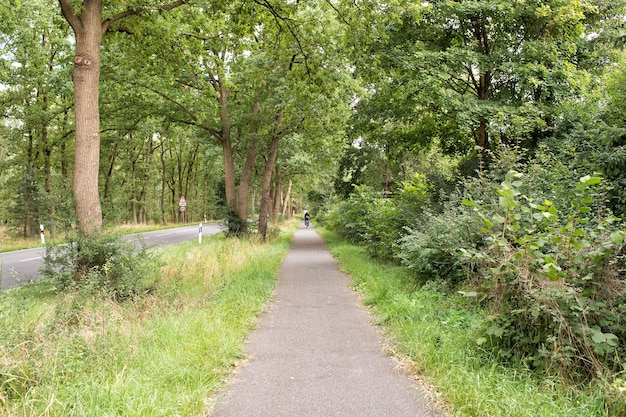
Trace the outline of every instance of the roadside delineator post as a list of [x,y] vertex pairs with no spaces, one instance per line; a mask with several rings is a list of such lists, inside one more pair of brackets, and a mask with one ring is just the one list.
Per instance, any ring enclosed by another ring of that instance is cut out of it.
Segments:
[[45,244],[45,238],[44,229],[44,225],[42,224],[40,224],[40,231],[41,243],[44,244]]
[[202,242],[202,236],[203,232],[202,231],[203,225],[201,222],[199,226],[199,230],[198,241],[200,245]]

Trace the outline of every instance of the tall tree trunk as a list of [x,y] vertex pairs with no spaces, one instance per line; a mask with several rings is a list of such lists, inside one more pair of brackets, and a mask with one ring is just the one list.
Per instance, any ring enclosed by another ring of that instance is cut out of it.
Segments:
[[278,224],[282,199],[282,192],[284,176],[284,173],[277,169],[277,173],[278,179],[275,189],[274,201],[273,208],[273,224],[276,225]]
[[[481,150],[489,149],[490,145],[489,140],[489,136],[487,128],[488,126],[488,121],[485,117],[481,117],[478,130],[476,141],[476,145],[478,145]],[[480,76],[478,83],[478,96],[479,100],[484,101],[489,100],[491,85],[492,75],[489,71],[484,74]]]
[[87,235],[100,231],[102,224],[102,213],[99,196],[98,183],[100,144],[99,90],[100,60],[100,47],[103,33],[102,18],[102,0],[85,0],[79,15],[75,15],[69,0],[59,0],[64,15],[75,32],[75,47],[74,68],[72,74],[72,78],[74,86],[74,104],[76,137],[74,167],[73,184],[75,207],[81,234]]
[[144,159],[144,168],[142,186],[140,192],[139,198],[140,206],[140,222],[146,225],[147,221],[147,192],[149,184],[150,176],[150,166],[154,150],[153,145],[153,138],[151,134],[146,144]]
[[161,138],[161,144],[160,142],[161,150],[160,154],[161,168],[161,197],[160,195],[161,221],[163,225],[167,222],[166,217],[165,197],[166,185],[166,168],[165,155],[164,157],[165,151],[165,147],[163,142],[163,138]]
[[290,205],[289,203],[290,199],[290,195],[292,187],[292,180],[289,180],[288,186],[287,189],[283,203],[282,214],[284,216],[286,215],[287,209],[288,211]]
[[[137,15],[145,10],[141,8],[132,8],[102,21],[102,0],[82,0],[79,14],[75,14],[71,0],[58,0],[63,14],[75,33],[75,52],[72,76],[74,87],[74,105],[76,137],[73,188],[75,207],[81,235],[88,235],[99,232],[102,226],[102,211],[99,197],[98,180],[100,147],[99,86],[100,64],[100,48],[103,35],[111,23],[132,15]],[[170,10],[187,3],[188,0],[178,0],[160,7],[164,10]]]
[[134,144],[134,140],[133,133],[129,131],[130,154],[129,158],[131,171],[131,214],[131,221],[133,225],[138,225],[138,218],[137,205],[138,201],[137,194],[137,162],[140,156]]
[[249,130],[249,135],[252,140],[248,145],[246,152],[246,158],[240,179],[237,197],[238,215],[241,220],[245,220],[247,225],[248,211],[248,204],[249,190],[257,155],[256,140],[255,136],[257,133],[258,127],[255,119],[260,111],[261,105],[260,101],[256,101],[253,107],[253,120]]
[[238,216],[238,211],[236,195],[236,183],[235,174],[234,153],[229,139],[221,141],[224,164],[226,206],[231,213],[228,215],[237,214]]
[[108,197],[109,197],[110,183],[111,182],[115,166],[116,159],[117,159],[120,141],[116,141],[114,146],[113,153],[111,157],[108,169],[105,177],[105,181],[103,193],[103,201],[107,201]]
[[53,199],[52,172],[52,163],[51,159],[52,151],[52,147],[49,141],[48,125],[44,125],[42,132],[42,139],[44,151],[45,188],[48,198],[48,209],[49,223],[47,226],[51,237],[54,237],[56,233],[55,222],[55,205]]
[[479,128],[476,134],[476,145],[478,145],[481,150],[489,149],[489,137],[487,129],[487,120],[481,119],[479,123]]
[[282,118],[283,114],[280,110],[276,119],[274,132],[271,138],[268,150],[268,155],[266,161],[264,172],[259,213],[259,222],[258,231],[263,240],[266,238],[269,213],[271,201],[270,200],[270,191],[272,176],[277,158],[278,154],[279,145],[281,134],[280,136],[279,130],[282,124]]

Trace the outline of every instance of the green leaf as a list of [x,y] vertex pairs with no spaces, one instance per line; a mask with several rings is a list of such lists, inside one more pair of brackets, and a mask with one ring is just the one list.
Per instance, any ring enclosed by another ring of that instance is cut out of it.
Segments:
[[503,224],[506,220],[503,216],[495,214],[492,218],[494,224]]
[[591,177],[587,182],[588,185],[595,185],[600,183],[601,181],[601,177]]
[[614,244],[619,245],[624,243],[624,237],[625,233],[621,231],[617,231],[612,233],[611,232],[610,238],[611,236],[611,240]]
[[504,334],[504,330],[503,328],[499,326],[494,325],[490,327],[489,327],[486,332],[488,335],[493,336],[500,338]]
[[604,343],[608,340],[605,334],[601,331],[596,329],[592,329],[592,339],[595,343],[599,344]]

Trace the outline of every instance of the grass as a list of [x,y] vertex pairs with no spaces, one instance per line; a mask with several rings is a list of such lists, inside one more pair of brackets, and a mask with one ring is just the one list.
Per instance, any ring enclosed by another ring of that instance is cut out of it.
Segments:
[[[0,226],[0,252],[5,252],[40,247],[42,247],[40,235],[23,238],[21,234],[4,226]],[[182,224],[142,224],[134,225],[130,224],[120,225],[112,227],[108,227],[105,231],[110,233],[129,234],[142,233],[157,230],[179,227]],[[47,244],[56,244],[65,242],[65,237],[63,234],[55,236],[55,239],[50,238],[48,230],[45,230],[45,238]]]
[[391,349],[429,385],[435,388],[439,399],[452,417],[561,417],[566,416],[589,417],[624,417],[624,393],[614,392],[612,405],[609,400],[608,387],[600,386],[594,388],[578,389],[555,379],[545,379],[526,371],[504,367],[479,348],[475,331],[485,319],[486,312],[466,302],[460,295],[451,295],[433,285],[418,286],[403,268],[392,267],[372,260],[364,249],[347,243],[331,233],[318,228],[332,253],[340,262],[342,269],[353,277],[353,285],[362,295],[365,304],[371,308],[379,324],[383,327]]
[[162,249],[161,280],[156,290],[132,301],[118,303],[99,296],[86,297],[78,293],[56,294],[51,283],[42,283],[0,293],[0,416],[202,416],[210,405],[208,399],[221,388],[232,369],[243,357],[243,342],[272,293],[280,263],[288,250],[293,227],[271,244],[261,244],[253,240],[238,240],[215,236],[204,240],[202,245],[191,242]]

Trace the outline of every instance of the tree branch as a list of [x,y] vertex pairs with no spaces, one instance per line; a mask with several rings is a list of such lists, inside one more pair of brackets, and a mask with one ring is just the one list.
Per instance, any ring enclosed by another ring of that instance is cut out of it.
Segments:
[[[146,8],[139,8],[135,9],[130,9],[115,15],[110,18],[105,20],[102,24],[102,33],[106,32],[112,23],[114,23],[127,17],[138,15],[150,9]],[[157,10],[171,11],[175,8],[183,5],[189,3],[190,0],[177,0],[177,1],[156,7]],[[61,1],[66,2],[69,0],[58,0]]]
[[205,124],[200,122],[194,112],[192,111],[183,104],[166,94],[146,84],[140,83],[133,83],[147,90],[152,92],[161,97],[167,101],[173,104],[189,117],[190,120],[186,120],[175,118],[170,115],[167,115],[168,118],[173,121],[202,128],[202,129],[206,130],[221,141],[222,141],[220,133],[216,130],[209,126]]
[[75,32],[82,26],[82,24],[79,18],[74,12],[69,0],[59,0],[60,7],[63,15],[70,25]]
[[327,0],[324,1],[337,13],[337,14],[340,18],[347,26],[352,27],[351,25],[341,13],[332,3],[331,1]]
[[300,52],[304,58],[304,62],[307,73],[310,77],[311,73],[311,70],[308,64],[308,56],[303,47],[300,38],[290,23],[293,19],[288,18],[281,15],[271,3],[267,0],[254,0],[254,2],[262,7],[266,8],[274,18],[279,28],[283,28],[284,27],[280,24],[280,20],[285,23],[288,31],[290,32],[297,44]]

